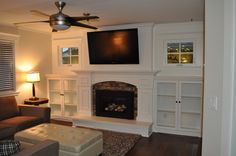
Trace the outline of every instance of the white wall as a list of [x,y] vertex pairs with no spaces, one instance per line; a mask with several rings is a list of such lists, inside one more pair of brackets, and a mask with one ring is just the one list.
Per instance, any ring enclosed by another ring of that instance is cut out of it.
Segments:
[[[232,69],[234,70],[233,75],[234,73],[234,80],[233,78],[234,84],[232,85],[234,89],[233,98],[234,96],[233,101],[232,106],[233,104],[233,109],[230,111],[234,112],[232,117],[232,122],[231,139],[232,137],[231,144],[231,156],[232,156],[236,155],[236,124],[236,93],[236,68]],[[232,21],[233,21],[233,25],[231,29],[233,29],[234,30],[230,33],[234,35],[232,41],[232,46],[234,55],[233,60],[234,58],[234,66],[235,68],[236,54],[235,56],[236,50],[236,0],[232,0],[233,4],[230,4],[231,7],[232,5],[232,10],[234,10],[230,13],[233,14]]]
[[203,127],[203,133],[202,156],[235,156],[234,150],[235,148],[235,143],[231,145],[231,140],[234,133],[235,133],[232,128],[232,114],[235,98],[233,98],[234,92],[235,89],[233,87],[235,83],[234,75],[235,71],[234,66],[235,59],[234,55],[235,51],[234,46],[235,48],[235,24],[234,26],[235,14],[235,0],[206,0],[205,5],[205,74],[204,78],[205,82],[204,93],[204,104]]
[[[206,0],[205,25],[205,69],[204,82],[205,80],[204,87],[204,101],[203,124],[203,133],[202,156],[219,156],[221,151],[221,128],[222,124],[221,120],[222,116],[222,97],[223,91],[222,93],[223,83],[223,66],[224,48],[223,44],[224,40],[223,35],[224,37],[223,28],[224,30],[223,9],[224,5],[222,0]],[[215,101],[213,100],[217,100],[218,104],[217,110],[215,110],[211,104]]]
[[41,80],[40,82],[35,84],[36,94],[37,97],[47,97],[46,80],[45,74],[47,74],[51,73],[51,35],[49,34],[39,32],[35,32],[24,30],[18,30],[18,33],[20,37],[19,39],[18,46],[16,53],[16,81],[17,79],[16,86],[16,90],[20,92],[17,98],[18,103],[23,103],[24,99],[28,98],[32,96],[32,84],[24,82],[25,78],[25,73],[28,71],[39,71]]

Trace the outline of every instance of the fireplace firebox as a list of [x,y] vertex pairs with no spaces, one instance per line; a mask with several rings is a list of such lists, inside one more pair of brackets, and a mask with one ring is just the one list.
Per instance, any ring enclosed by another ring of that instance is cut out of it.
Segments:
[[121,91],[103,90],[97,90],[96,93],[96,116],[116,117],[119,118],[133,119],[134,118],[133,105],[134,94],[133,92],[125,91]]
[[93,114],[97,116],[110,117],[116,118],[131,119],[135,119],[137,115],[137,88],[133,85],[122,82],[110,81],[106,82],[101,82],[94,85],[93,86]]

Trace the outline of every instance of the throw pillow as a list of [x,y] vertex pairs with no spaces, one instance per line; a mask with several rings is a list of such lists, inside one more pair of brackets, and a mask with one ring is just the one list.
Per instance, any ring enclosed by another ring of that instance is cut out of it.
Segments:
[[16,140],[3,140],[1,141],[0,142],[0,156],[10,156],[20,151],[20,142]]

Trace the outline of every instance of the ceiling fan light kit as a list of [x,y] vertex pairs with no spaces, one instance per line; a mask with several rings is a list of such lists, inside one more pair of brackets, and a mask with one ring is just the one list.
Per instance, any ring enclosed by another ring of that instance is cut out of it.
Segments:
[[55,30],[59,31],[61,30],[65,30],[69,28],[70,28],[71,24],[68,20],[69,16],[64,14],[60,12],[56,14],[50,16],[50,25],[54,31]]
[[49,20],[47,21],[36,21],[28,22],[14,23],[17,24],[36,23],[37,22],[46,22],[50,24],[50,28],[51,27],[53,32],[55,32],[69,29],[72,26],[83,27],[85,28],[96,29],[98,28],[85,24],[78,22],[81,21],[86,20],[88,21],[92,19],[99,19],[99,17],[97,16],[89,16],[90,14],[82,16],[75,17],[71,17],[67,15],[62,13],[63,8],[65,7],[66,3],[62,1],[56,1],[55,4],[59,11],[58,13],[51,15],[46,15],[48,14],[35,10],[30,11],[32,12],[49,17]]

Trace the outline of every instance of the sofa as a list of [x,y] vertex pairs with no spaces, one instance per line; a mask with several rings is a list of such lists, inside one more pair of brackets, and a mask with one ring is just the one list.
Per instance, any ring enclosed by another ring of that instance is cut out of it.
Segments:
[[7,97],[0,97],[0,140],[6,139],[13,138],[15,133],[17,132],[45,122],[50,122],[50,108],[48,107],[41,107],[37,106],[25,105],[17,104],[16,100],[14,96],[9,96]]
[[[23,146],[21,151],[13,155],[14,156],[58,156],[59,154],[59,143],[57,141],[51,140],[47,139],[49,140],[45,140],[38,143],[34,145],[21,145]],[[26,146],[28,147],[25,147]]]

